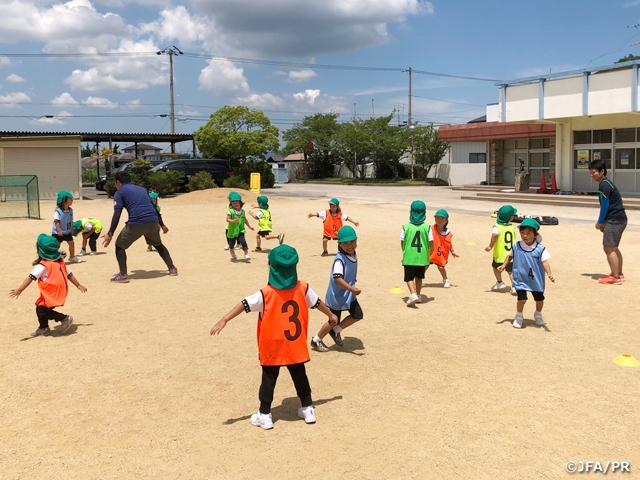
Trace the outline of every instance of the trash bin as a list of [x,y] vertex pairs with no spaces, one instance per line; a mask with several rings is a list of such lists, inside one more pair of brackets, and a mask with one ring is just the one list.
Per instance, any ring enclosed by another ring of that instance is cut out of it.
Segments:
[[515,173],[515,191],[517,192],[521,191],[528,192],[530,187],[530,173]]

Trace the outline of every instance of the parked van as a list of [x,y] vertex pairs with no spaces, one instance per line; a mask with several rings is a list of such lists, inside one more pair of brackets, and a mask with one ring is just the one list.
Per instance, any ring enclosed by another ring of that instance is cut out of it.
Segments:
[[183,179],[185,186],[188,181],[189,177],[199,172],[204,171],[210,173],[215,183],[221,187],[224,180],[230,177],[232,173],[229,161],[221,159],[178,159],[164,162],[151,169],[150,172],[166,171],[175,170],[183,173]]

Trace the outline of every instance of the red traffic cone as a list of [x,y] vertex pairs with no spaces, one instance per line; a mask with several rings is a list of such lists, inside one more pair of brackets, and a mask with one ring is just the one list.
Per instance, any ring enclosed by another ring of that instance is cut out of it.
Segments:
[[551,192],[555,194],[555,193],[559,191],[557,187],[556,178],[555,172],[553,172],[551,177],[552,181],[551,182]]
[[540,189],[537,190],[537,193],[546,193],[548,192],[546,188],[546,182],[545,178],[544,171],[541,171],[541,178]]

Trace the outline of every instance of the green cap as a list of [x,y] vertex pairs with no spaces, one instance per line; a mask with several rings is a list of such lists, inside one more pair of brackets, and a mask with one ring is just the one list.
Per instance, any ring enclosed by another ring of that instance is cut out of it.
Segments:
[[270,269],[269,270],[269,284],[275,288],[281,290],[286,290],[294,288],[298,282],[296,266],[299,259],[297,252],[293,247],[283,244],[270,251],[268,257]]
[[151,192],[150,191],[149,196],[151,199],[156,199],[156,201],[159,197],[157,193],[155,192]]
[[332,198],[329,202],[329,204],[333,204],[337,206],[339,206],[340,202],[339,201],[337,198]]
[[61,258],[61,253],[59,252],[60,244],[58,240],[51,236],[46,234],[40,234],[37,239],[38,254],[40,258],[50,260],[57,260]]
[[66,197],[73,198],[73,194],[71,192],[64,190],[60,190],[62,191],[57,192],[57,200],[56,202],[58,205],[62,203],[63,199]]
[[532,218],[525,218],[521,223],[519,227],[519,229],[524,229],[522,228],[528,227],[533,228],[536,233],[540,228],[540,224],[537,221]]
[[347,242],[357,240],[357,235],[353,227],[347,225],[342,227],[339,229],[337,239],[339,243]]
[[265,209],[265,210],[269,209],[268,203],[268,199],[266,196],[262,196],[262,195],[257,197],[257,201],[261,209]]
[[447,211],[443,209],[439,209],[435,214],[434,216],[437,217],[442,217],[448,219],[449,217],[449,215]]
[[509,224],[511,217],[517,213],[517,209],[509,205],[503,205],[498,211],[497,216],[497,220],[498,224],[505,225]]
[[230,192],[229,197],[229,201],[233,202],[234,201],[242,201],[242,198],[240,194],[234,191],[235,192]]
[[78,234],[79,231],[83,228],[82,223],[79,219],[78,221],[73,222],[73,234],[74,236]]
[[411,205],[410,218],[410,223],[415,224],[421,224],[425,222],[426,218],[426,206],[424,202],[419,200],[414,200]]

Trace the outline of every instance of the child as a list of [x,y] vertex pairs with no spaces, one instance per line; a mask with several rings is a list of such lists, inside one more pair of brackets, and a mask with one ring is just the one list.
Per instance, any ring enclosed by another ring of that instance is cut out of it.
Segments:
[[[161,212],[161,208],[158,203],[159,195],[155,192],[150,192],[149,195],[150,199],[156,210],[158,215],[160,227],[165,235],[170,230],[166,227],[162,221]],[[148,245],[147,251],[151,252],[155,251],[152,245]]]
[[265,196],[258,196],[257,199],[258,205],[253,205],[253,208],[259,208],[258,212],[254,213],[250,209],[249,214],[258,221],[258,226],[259,230],[256,236],[257,245],[254,251],[261,252],[261,238],[265,238],[265,240],[278,239],[280,246],[283,242],[284,234],[274,235],[270,235],[272,230],[272,219],[268,204],[268,198]]
[[[357,242],[357,236],[355,230],[350,226],[343,226],[338,232],[337,236],[338,244],[338,253],[334,260],[330,279],[325,299],[326,304],[337,319],[337,325],[330,321],[322,326],[317,335],[313,337],[310,344],[313,349],[322,352],[329,351],[327,347],[322,340],[328,332],[337,346],[343,347],[341,331],[362,319],[363,319],[363,312],[356,297],[362,292],[355,286],[357,279],[357,271],[358,267],[356,254]],[[349,315],[341,322],[342,311],[348,311]]]
[[[450,284],[445,267],[448,262],[449,252],[455,258],[460,257],[454,251],[452,243],[452,233],[447,229],[449,216],[447,210],[441,209],[436,212],[434,217],[435,223],[432,227],[433,246],[430,257],[430,263],[437,265],[438,269],[442,276],[444,288],[450,288]],[[428,269],[429,265],[425,268]]]
[[[231,209],[231,196],[238,193],[234,191],[230,191],[228,197],[227,196],[228,200],[227,210]],[[227,236],[228,224],[226,224],[225,231],[225,245],[224,250],[229,250],[229,245]],[[235,248],[237,249],[242,248],[242,246],[238,243]]]
[[53,310],[56,307],[64,305],[68,292],[68,280],[72,283],[83,293],[87,291],[86,287],[82,286],[73,275],[69,268],[64,264],[63,255],[59,250],[60,244],[56,239],[44,234],[39,234],[37,242],[38,259],[32,263],[35,267],[19,288],[10,291],[10,296],[16,298],[30,285],[32,281],[37,280],[41,296],[36,300],[36,312],[40,327],[29,335],[33,337],[50,334],[49,320],[61,322],[59,330],[63,333],[67,331],[73,322],[73,317]]
[[73,237],[73,210],[71,206],[73,202],[73,194],[68,191],[62,190],[57,193],[57,207],[54,213],[54,221],[52,227],[52,236],[60,243],[65,240],[69,246],[69,262],[74,263],[80,263],[82,260],[75,256],[75,249]]
[[244,258],[249,261],[250,258],[248,248],[245,238],[244,232],[245,232],[244,226],[246,225],[249,229],[254,230],[254,229],[248,222],[245,212],[242,208],[244,205],[240,194],[233,192],[229,195],[231,206],[227,212],[227,239],[232,261],[237,259],[234,249],[235,243],[237,242],[242,246],[244,253]]
[[[492,265],[494,274],[497,281],[491,288],[492,291],[500,290],[506,287],[502,280],[502,271],[497,268],[508,258],[515,239],[515,228],[510,222],[513,217],[518,211],[510,205],[504,205],[498,210],[497,217],[497,221],[492,230],[492,234],[489,246],[485,247],[485,251],[491,251],[493,248],[493,258]],[[516,295],[516,290],[513,285],[512,276],[512,264],[507,264],[506,269],[512,284],[510,292],[512,295]]]
[[82,247],[77,256],[82,256],[86,255],[86,247],[88,242],[91,250],[90,255],[97,255],[97,244],[96,242],[102,230],[102,225],[99,220],[91,217],[87,217],[73,223],[73,235],[75,236],[82,231]]
[[298,416],[304,419],[307,424],[315,423],[316,419],[311,395],[311,391],[304,364],[310,360],[309,353],[306,343],[308,328],[308,308],[316,308],[328,317],[330,323],[336,324],[338,320],[306,282],[298,281],[296,266],[298,262],[298,255],[295,249],[287,245],[282,245],[273,249],[268,255],[269,265],[269,284],[253,295],[245,298],[223,317],[210,331],[211,335],[219,334],[229,321],[243,312],[259,312],[257,331],[259,358],[262,369],[262,383],[259,390],[260,410],[251,416],[251,423],[266,430],[273,428],[271,409],[274,390],[281,366],[286,366],[291,376],[302,405],[298,410]]
[[410,294],[406,302],[406,306],[412,306],[416,303],[420,303],[421,299],[420,295],[422,287],[422,282],[425,276],[426,267],[429,265],[429,259],[431,251],[433,247],[433,235],[429,225],[425,223],[426,217],[426,205],[421,200],[417,200],[411,203],[410,214],[410,222],[402,226],[400,238],[403,255],[402,263],[404,268],[404,280],[407,284]]
[[357,227],[359,224],[356,220],[348,216],[342,212],[339,206],[340,202],[337,198],[332,198],[329,202],[329,209],[325,211],[321,211],[316,213],[309,213],[307,218],[317,217],[322,219],[324,228],[323,233],[323,252],[320,256],[324,257],[328,255],[327,246],[329,240],[336,240],[338,232],[342,226],[344,221],[349,221]]
[[502,272],[513,258],[513,280],[517,295],[517,311],[512,327],[522,328],[524,306],[527,300],[527,291],[531,292],[536,304],[534,315],[535,324],[539,326],[546,325],[541,312],[544,304],[545,272],[551,281],[555,283],[548,261],[550,255],[540,242],[541,238],[538,234],[540,226],[536,220],[526,218],[519,226],[520,233],[522,240],[515,243],[508,256],[498,270]]

